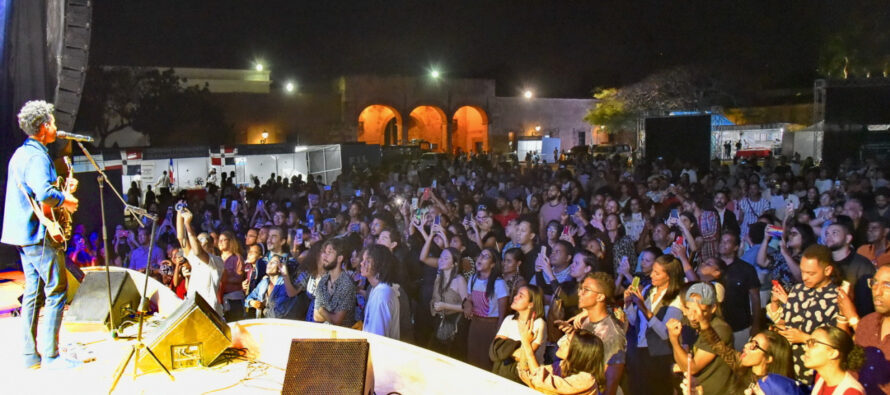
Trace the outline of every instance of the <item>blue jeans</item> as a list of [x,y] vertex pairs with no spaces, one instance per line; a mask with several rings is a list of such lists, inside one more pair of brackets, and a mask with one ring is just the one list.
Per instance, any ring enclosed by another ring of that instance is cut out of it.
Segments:
[[[35,245],[19,247],[25,281],[21,312],[24,325],[24,361],[27,368],[41,362],[41,355],[45,364],[58,357],[58,335],[61,323],[63,310],[66,299],[67,281],[64,256],[54,243],[47,241]],[[39,354],[37,348],[39,308],[37,302],[41,285],[45,296],[43,324],[39,327],[39,337],[41,348]]]

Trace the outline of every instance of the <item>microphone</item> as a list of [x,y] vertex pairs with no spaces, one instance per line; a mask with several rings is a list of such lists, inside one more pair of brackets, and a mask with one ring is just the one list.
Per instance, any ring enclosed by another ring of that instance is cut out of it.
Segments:
[[90,136],[76,134],[70,133],[63,131],[57,131],[56,136],[58,138],[64,139],[81,142],[93,142],[94,138]]

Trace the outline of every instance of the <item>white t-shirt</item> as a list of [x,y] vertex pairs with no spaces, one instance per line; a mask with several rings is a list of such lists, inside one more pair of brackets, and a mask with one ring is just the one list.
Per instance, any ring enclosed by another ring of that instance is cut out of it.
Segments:
[[223,314],[223,307],[220,303],[217,297],[217,290],[219,289],[220,279],[224,268],[224,264],[220,256],[210,255],[209,264],[201,261],[192,250],[187,257],[191,268],[191,273],[188,285],[187,293],[187,297],[192,297],[197,293],[222,316]]
[[[543,346],[546,335],[546,326],[544,320],[541,318],[536,318],[533,323],[532,330],[534,337],[532,344],[534,345],[538,345],[535,355],[539,364],[543,363],[543,355],[545,347]],[[518,341],[520,340],[520,333],[518,327],[518,323],[513,315],[509,315],[503,321],[496,335]]]

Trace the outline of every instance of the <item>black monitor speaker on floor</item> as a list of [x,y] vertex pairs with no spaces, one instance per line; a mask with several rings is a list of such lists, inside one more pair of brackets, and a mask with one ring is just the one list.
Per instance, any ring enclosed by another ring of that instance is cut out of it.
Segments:
[[291,345],[282,391],[282,394],[290,395],[339,394],[364,395],[373,393],[373,374],[369,360],[369,342],[365,339],[293,339]]
[[[88,272],[79,286],[66,315],[63,322],[67,330],[76,332],[81,331],[106,330],[109,317],[108,288],[105,271],[101,272]],[[133,314],[138,307],[140,296],[135,283],[128,273],[115,271],[110,273],[112,303],[114,311],[114,320],[113,327],[117,328],[125,317]]]

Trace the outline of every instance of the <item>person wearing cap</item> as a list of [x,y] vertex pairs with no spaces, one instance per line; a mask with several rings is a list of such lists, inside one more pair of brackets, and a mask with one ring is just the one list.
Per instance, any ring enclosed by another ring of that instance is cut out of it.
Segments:
[[[726,390],[732,373],[729,367],[723,359],[718,358],[714,348],[700,336],[689,349],[693,352],[690,363],[688,351],[682,343],[681,335],[682,323],[676,319],[672,319],[667,322],[668,332],[675,362],[681,371],[691,373],[706,394],[717,394]],[[721,342],[727,346],[732,346],[733,332],[731,327],[721,318],[714,314],[717,309],[716,291],[709,283],[695,283],[686,291],[684,315],[693,322],[692,318],[704,315],[712,317],[707,325],[716,332]]]

